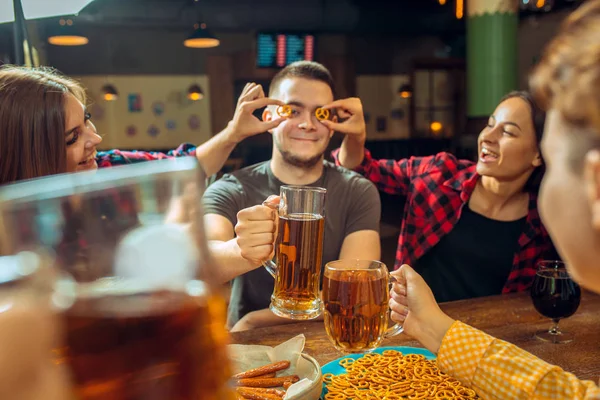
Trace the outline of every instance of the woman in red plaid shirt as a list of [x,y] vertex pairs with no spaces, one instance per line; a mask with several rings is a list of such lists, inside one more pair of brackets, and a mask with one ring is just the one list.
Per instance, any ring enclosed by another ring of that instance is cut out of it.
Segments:
[[[360,172],[377,185],[381,191],[399,196],[404,202],[404,216],[396,255],[395,270],[403,264],[413,265],[425,279],[439,302],[525,290],[532,284],[537,260],[557,257],[547,232],[541,223],[537,208],[537,193],[544,167],[539,148],[545,116],[527,92],[513,92],[502,99],[478,138],[479,157],[477,161],[461,160],[446,152],[427,157],[415,157],[399,160],[374,160],[365,148],[366,132],[360,100],[356,99],[338,101],[327,106],[337,110],[339,116],[347,119],[341,123],[354,126],[353,134],[346,135],[341,148],[333,152],[336,163]],[[335,130],[338,125],[330,121],[322,122]]]
[[[549,114],[541,148],[549,166],[540,191],[540,212],[560,252],[573,279],[588,290],[600,294],[600,113],[600,0],[588,0],[567,18],[555,39],[550,42],[530,81],[534,94]],[[394,273],[401,283],[395,284],[390,303],[392,319],[403,324],[406,332],[436,354],[439,369],[474,389],[482,399],[509,399],[513,400],[542,399],[600,400],[600,388],[597,381],[581,380],[558,366],[550,364],[519,348],[451,318],[440,310],[426,284],[416,272],[407,265]],[[597,346],[597,342],[591,341],[588,346]]]

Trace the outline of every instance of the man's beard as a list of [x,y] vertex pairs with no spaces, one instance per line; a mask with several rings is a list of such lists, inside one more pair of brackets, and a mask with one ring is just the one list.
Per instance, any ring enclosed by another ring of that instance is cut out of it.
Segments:
[[326,151],[326,148],[320,153],[308,159],[302,159],[298,157],[293,155],[288,151],[284,150],[281,145],[277,139],[274,140],[275,145],[282,156],[283,160],[287,163],[295,167],[306,169],[310,168],[318,164],[321,160]]

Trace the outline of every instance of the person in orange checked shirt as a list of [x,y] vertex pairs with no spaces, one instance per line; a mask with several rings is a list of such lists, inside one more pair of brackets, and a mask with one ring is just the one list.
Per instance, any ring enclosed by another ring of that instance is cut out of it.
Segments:
[[[542,147],[542,151],[547,167],[539,196],[539,209],[542,219],[573,278],[588,289],[600,294],[600,0],[588,0],[565,21],[558,35],[547,47],[542,60],[531,77],[530,84],[539,104],[548,111]],[[391,303],[393,321],[404,323],[405,332],[417,339],[427,348],[438,354],[438,364],[442,370],[475,390],[482,398],[507,399],[600,399],[600,389],[593,381],[582,381],[558,367],[547,363],[519,348],[452,319],[441,311],[425,281],[409,266],[405,265],[393,274],[401,281],[393,287]]]

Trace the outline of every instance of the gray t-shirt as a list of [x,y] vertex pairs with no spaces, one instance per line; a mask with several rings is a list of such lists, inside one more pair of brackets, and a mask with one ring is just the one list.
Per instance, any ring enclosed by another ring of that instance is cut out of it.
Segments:
[[[380,198],[376,188],[372,183],[356,173],[323,160],[325,169],[322,176],[310,186],[326,187],[324,240],[323,253],[323,264],[338,259],[343,242],[346,236],[356,231],[367,230],[379,231],[381,209]],[[218,181],[209,186],[203,197],[204,209],[205,214],[217,214],[225,217],[235,226],[237,222],[237,214],[240,210],[260,204],[270,195],[279,195],[280,186],[285,185],[274,176],[270,167],[270,160],[225,175]],[[234,279],[229,307],[228,318],[230,327],[249,312],[269,307],[271,295],[274,287],[274,280],[263,266]]]

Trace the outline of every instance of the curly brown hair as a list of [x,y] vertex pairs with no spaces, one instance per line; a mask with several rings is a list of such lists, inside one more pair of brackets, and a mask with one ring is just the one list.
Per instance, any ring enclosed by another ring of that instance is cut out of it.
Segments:
[[[587,0],[564,21],[557,35],[547,46],[540,62],[534,70],[530,78],[530,86],[539,105],[544,109],[558,112],[564,121],[577,130],[581,151],[587,152],[590,148],[600,146],[600,0]],[[572,156],[575,166],[579,166],[584,154],[574,148]]]
[[53,69],[44,67],[31,69],[17,66],[5,65],[0,68],[0,185],[20,180],[34,178],[46,175],[66,172],[65,117],[65,95],[69,93],[85,104],[86,100],[85,91],[79,83],[62,75]]

